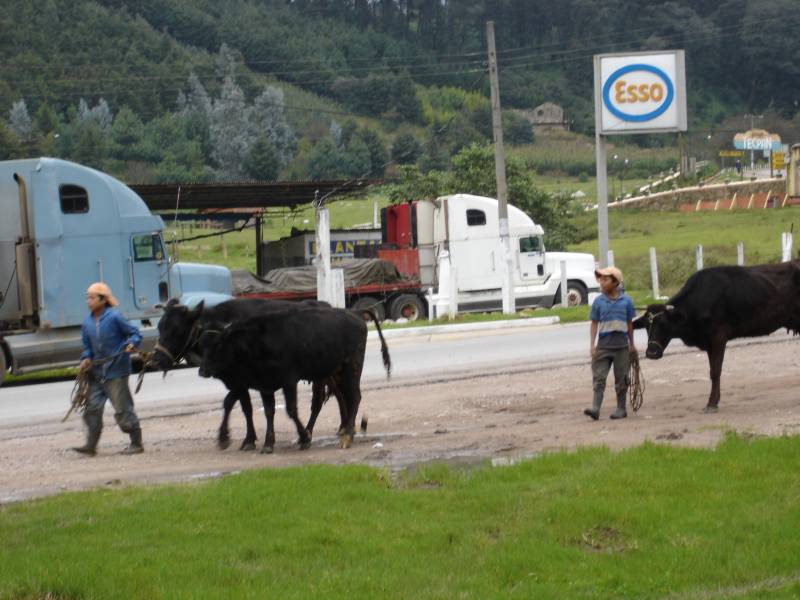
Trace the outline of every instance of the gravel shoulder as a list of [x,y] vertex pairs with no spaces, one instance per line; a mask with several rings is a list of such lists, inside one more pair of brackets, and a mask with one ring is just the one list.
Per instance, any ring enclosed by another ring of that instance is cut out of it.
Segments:
[[[276,425],[277,444],[272,455],[237,450],[244,433],[244,420],[237,407],[231,417],[233,445],[225,451],[218,450],[214,441],[222,414],[221,400],[139,410],[147,452],[136,456],[121,456],[128,438],[117,429],[108,406],[98,457],[86,458],[68,449],[82,443],[84,434],[78,415],[61,424],[58,420],[0,426],[0,504],[80,489],[197,481],[247,469],[288,467],[309,464],[364,464],[393,470],[436,460],[463,462],[490,460],[499,465],[545,452],[601,445],[620,450],[649,441],[695,447],[713,447],[727,430],[769,436],[800,434],[800,362],[795,341],[765,339],[728,348],[723,369],[721,410],[715,414],[702,414],[710,388],[706,354],[696,351],[669,353],[661,361],[642,360],[642,372],[646,382],[645,401],[640,411],[619,422],[607,419],[614,407],[612,374],[599,421],[591,421],[581,413],[591,399],[591,376],[588,360],[540,366],[513,365],[492,373],[463,373],[421,382],[398,380],[364,385],[361,409],[370,418],[367,435],[358,435],[352,448],[340,450],[334,432],[339,422],[335,401],[324,407],[317,424],[311,449],[302,451],[295,446],[296,433],[283,408],[280,394]],[[308,416],[310,388],[300,388],[301,418]],[[264,433],[263,411],[255,413],[260,442]]]

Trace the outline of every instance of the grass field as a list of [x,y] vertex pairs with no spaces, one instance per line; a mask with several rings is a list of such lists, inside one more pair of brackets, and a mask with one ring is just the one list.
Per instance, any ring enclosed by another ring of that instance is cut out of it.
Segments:
[[715,451],[650,444],[616,453],[593,447],[572,453],[552,452],[510,467],[455,468],[436,464],[394,475],[365,467],[320,466],[250,472],[198,484],[76,493],[0,507],[0,597],[4,600],[40,599],[285,598],[797,598],[800,587],[800,438],[750,439],[729,435]]
[[[794,224],[800,225],[800,206],[780,209],[685,213],[668,211],[609,210],[609,246],[614,252],[615,264],[623,270],[628,289],[645,291],[651,289],[649,253],[650,246],[657,248],[660,288],[662,294],[674,293],[695,270],[695,249],[698,244],[703,245],[704,267],[737,263],[737,242],[743,242],[745,265],[780,261],[781,233],[795,229]],[[598,252],[596,212],[580,215],[578,223],[580,229],[589,233],[587,241],[571,246],[569,250],[591,252],[597,257]]]

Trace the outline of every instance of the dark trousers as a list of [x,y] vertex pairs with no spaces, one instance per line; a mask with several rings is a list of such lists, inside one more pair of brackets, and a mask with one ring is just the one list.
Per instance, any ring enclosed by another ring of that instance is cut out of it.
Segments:
[[599,408],[602,403],[608,375],[613,363],[615,382],[615,389],[617,398],[624,397],[629,385],[628,377],[630,356],[628,346],[620,348],[597,348],[591,362],[593,383],[593,403],[595,408]]
[[134,406],[128,383],[128,376],[111,379],[102,382],[92,380],[90,388],[90,397],[83,415],[83,419],[90,432],[99,434],[103,427],[103,414],[106,400],[110,401],[114,409],[114,416],[118,425],[123,432],[128,433],[139,428],[139,421],[134,411]]

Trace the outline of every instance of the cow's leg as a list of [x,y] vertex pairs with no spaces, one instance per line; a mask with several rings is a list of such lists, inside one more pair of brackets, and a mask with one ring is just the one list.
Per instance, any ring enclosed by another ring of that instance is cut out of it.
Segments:
[[726,338],[712,340],[711,348],[707,351],[710,369],[711,390],[707,406],[703,409],[705,413],[718,412],[718,404],[721,396],[720,385],[721,372],[726,348]]
[[306,428],[310,442],[313,437],[313,429],[317,418],[325,401],[325,396],[326,392],[324,383],[314,381],[312,384],[312,390],[311,413]]
[[239,392],[232,390],[230,390],[223,400],[223,419],[218,432],[218,447],[223,450],[228,448],[230,444],[229,428],[228,423],[230,414],[233,407],[239,399]]
[[254,426],[252,405],[249,393],[246,389],[240,394],[239,398],[243,414],[244,414],[246,422],[246,435],[240,447],[240,450],[245,451],[255,450],[257,437]]
[[298,441],[301,449],[307,449],[310,445],[310,439],[307,431],[301,422],[298,416],[297,405],[297,381],[283,386],[283,390],[287,413],[294,423],[295,423],[299,438]]
[[274,392],[271,391],[261,390],[262,404],[263,402],[265,416],[267,423],[267,430],[264,445],[262,449],[262,453],[272,453],[274,449],[275,439],[274,425],[275,407],[275,401]]
[[351,368],[344,368],[341,380],[341,389],[347,410],[346,424],[343,431],[340,431],[340,448],[348,448],[352,445],[355,433],[355,421],[360,403],[361,396],[359,382]]

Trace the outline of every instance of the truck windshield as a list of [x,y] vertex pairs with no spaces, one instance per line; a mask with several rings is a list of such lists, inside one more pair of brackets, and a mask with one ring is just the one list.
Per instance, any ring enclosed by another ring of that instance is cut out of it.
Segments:
[[133,243],[134,257],[135,261],[158,261],[163,260],[164,254],[160,235],[157,233],[150,233],[148,234],[135,234],[132,239]]
[[526,237],[520,238],[519,242],[520,252],[524,253],[537,252],[541,252],[541,246],[539,237],[535,236]]

